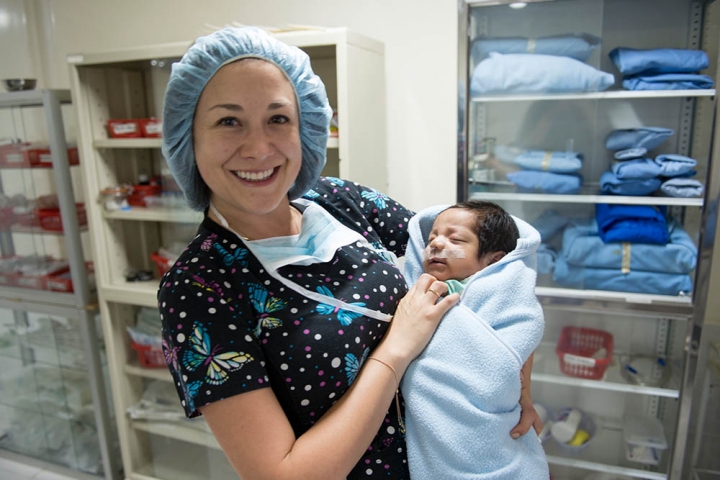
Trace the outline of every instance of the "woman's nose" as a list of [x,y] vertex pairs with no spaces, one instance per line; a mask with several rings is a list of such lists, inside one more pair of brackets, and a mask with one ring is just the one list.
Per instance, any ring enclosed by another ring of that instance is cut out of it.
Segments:
[[272,154],[274,150],[271,140],[263,128],[251,128],[243,138],[240,150],[241,155],[246,158],[250,158],[259,160],[263,160]]

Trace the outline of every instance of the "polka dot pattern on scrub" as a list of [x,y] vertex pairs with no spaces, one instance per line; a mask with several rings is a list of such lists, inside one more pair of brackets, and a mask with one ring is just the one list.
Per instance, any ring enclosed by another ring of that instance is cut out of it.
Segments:
[[[288,288],[269,274],[238,237],[206,217],[194,239],[162,280],[158,296],[163,325],[163,349],[186,415],[191,418],[200,414],[196,408],[224,398],[261,388],[272,388],[297,435],[302,435],[347,391],[370,353],[378,345],[390,323],[308,298]],[[391,315],[407,290],[404,279],[387,252],[402,255],[408,239],[406,227],[412,213],[376,190],[327,176],[321,179],[304,197],[321,206],[344,225],[362,235],[370,243],[355,242],[338,249],[331,261],[306,266],[290,265],[281,267],[277,273],[312,292]],[[404,437],[399,433],[396,406],[392,405],[377,436],[348,478],[408,478]]]

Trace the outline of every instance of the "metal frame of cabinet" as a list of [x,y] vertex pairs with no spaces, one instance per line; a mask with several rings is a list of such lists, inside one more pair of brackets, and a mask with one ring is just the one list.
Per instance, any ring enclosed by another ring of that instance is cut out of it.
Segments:
[[[714,245],[714,232],[706,232],[706,225],[716,225],[720,195],[720,172],[711,161],[717,158],[719,145],[716,131],[711,131],[710,136],[713,141],[709,153],[704,198],[688,199],[653,197],[616,197],[596,194],[562,195],[485,192],[472,196],[487,200],[597,203],[618,203],[642,205],[666,205],[672,208],[694,208],[700,210],[698,258],[692,298],[668,297],[617,292],[538,287],[537,293],[546,311],[572,311],[583,314],[599,312],[656,319],[656,349],[659,354],[675,345],[675,354],[683,357],[683,368],[678,387],[671,389],[641,389],[631,388],[617,379],[608,378],[603,383],[564,376],[559,373],[533,373],[533,382],[568,385],[581,389],[613,390],[650,396],[649,412],[655,414],[666,405],[656,399],[675,399],[675,428],[667,473],[646,471],[642,466],[631,468],[548,455],[549,463],[592,471],[602,471],[639,478],[682,479],[691,419],[698,353],[709,294],[708,282]],[[505,6],[513,2],[504,0],[492,1],[458,0],[458,83],[459,87],[458,164],[457,177],[459,202],[471,197],[469,187],[470,182],[469,161],[474,152],[473,132],[484,132],[486,125],[484,106],[492,102],[504,102],[542,100],[551,101],[576,100],[611,101],[615,99],[682,98],[678,153],[688,152],[692,142],[699,141],[692,127],[701,121],[713,129],[716,115],[715,91],[635,91],[616,90],[594,93],[548,95],[521,95],[493,96],[471,99],[470,86],[470,46],[475,34],[485,31],[486,26],[472,18],[471,9],[489,6]],[[703,19],[705,2],[687,2],[691,6],[688,48],[699,48],[704,28],[710,30],[715,19]],[[684,330],[682,338],[667,339],[668,326],[675,326],[678,331]],[[716,53],[717,39],[702,38],[712,42],[710,53]],[[702,97],[710,99],[699,106],[695,100]],[[545,0],[533,0],[527,4],[550,3]],[[715,77],[716,86],[720,77]]]
[[[106,211],[99,203],[87,201],[96,268],[103,329],[107,340],[108,361],[125,476],[132,479],[212,477],[207,469],[216,468],[212,475],[234,475],[212,435],[201,420],[187,423],[131,420],[125,410],[139,400],[148,381],[172,382],[168,370],[143,368],[130,347],[126,327],[131,324],[137,307],[157,307],[156,294],[159,280],[131,283],[125,280],[124,273],[129,267],[156,270],[148,256],[174,235],[174,228],[194,234],[203,214],[186,209],[152,208],[132,208],[126,211]],[[77,108],[80,152],[85,160],[82,165],[87,199],[97,198],[100,190],[106,187],[132,181],[140,174],[168,174],[160,150],[161,138],[109,138],[105,122],[111,118],[136,118],[162,115],[162,101],[171,63],[183,55],[190,43],[183,42],[115,52],[69,55],[73,99]],[[328,141],[328,162],[322,175],[337,176],[383,190],[387,188],[384,58],[384,44],[342,28],[276,33],[278,39],[303,49],[309,54],[313,68],[326,85],[331,106],[338,111],[339,136]],[[164,447],[173,452],[174,465],[162,456]],[[178,448],[188,448],[188,454],[176,454]]]
[[[87,380],[91,391],[94,416],[104,475],[109,480],[118,478],[120,467],[115,450],[114,432],[102,368],[102,360],[96,327],[97,304],[95,294],[90,290],[81,240],[81,230],[79,226],[68,158],[65,132],[60,105],[71,103],[70,90],[40,90],[15,92],[0,94],[0,109],[41,107],[44,111],[52,161],[52,172],[55,180],[61,216],[62,234],[66,243],[66,253],[73,285],[73,293],[63,293],[12,287],[0,287],[0,307],[14,310],[17,322],[27,322],[27,312],[62,316],[80,320],[79,335],[84,357],[87,363]],[[2,231],[0,235],[0,242],[3,256],[15,253],[12,231]],[[31,234],[48,235],[54,234],[35,229]]]

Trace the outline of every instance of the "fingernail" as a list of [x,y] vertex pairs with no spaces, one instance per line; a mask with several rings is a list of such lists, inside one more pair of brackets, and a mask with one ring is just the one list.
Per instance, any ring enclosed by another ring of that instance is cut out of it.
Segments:
[[516,432],[513,432],[511,435],[512,438],[515,439],[519,438],[520,436],[520,434]]

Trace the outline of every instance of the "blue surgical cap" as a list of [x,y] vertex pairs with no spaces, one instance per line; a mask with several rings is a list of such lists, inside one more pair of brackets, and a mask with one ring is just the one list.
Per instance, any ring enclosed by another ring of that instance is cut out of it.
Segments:
[[225,64],[244,58],[258,58],[271,62],[284,72],[295,89],[300,115],[300,136],[302,147],[302,167],[288,195],[291,200],[299,198],[311,188],[318,178],[326,160],[326,150],[330,119],[332,114],[324,85],[319,77],[313,73],[308,55],[300,49],[283,43],[260,29],[253,27],[227,27],[206,36],[198,38],[178,62],[173,64],[171,73],[164,99],[163,114],[163,135],[162,152],[176,181],[182,189],[190,207],[195,210],[203,210],[209,206],[209,189],[201,177],[195,161],[193,138],[193,121],[199,97],[210,79]]

